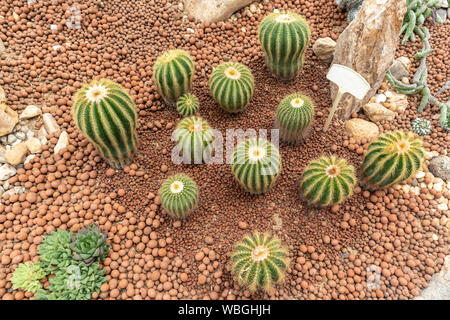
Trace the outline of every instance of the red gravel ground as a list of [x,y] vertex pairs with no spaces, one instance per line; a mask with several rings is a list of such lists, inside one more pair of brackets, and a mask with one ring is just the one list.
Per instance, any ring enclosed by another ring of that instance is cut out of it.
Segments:
[[[297,181],[308,161],[323,154],[333,153],[347,159],[356,167],[360,166],[367,141],[356,141],[345,136],[342,124],[336,123],[326,135],[321,131],[331,105],[329,84],[325,77],[328,66],[317,59],[309,46],[303,72],[294,82],[280,82],[266,70],[262,52],[257,40],[257,28],[260,20],[275,8],[295,10],[305,16],[311,25],[313,41],[320,37],[331,36],[334,40],[346,26],[346,14],[334,4],[334,0],[261,2],[263,9],[250,17],[241,9],[239,19],[215,24],[202,24],[184,18],[177,1],[102,1],[77,1],[83,14],[81,30],[69,30],[66,26],[64,12],[74,1],[38,1],[28,7],[24,1],[0,1],[0,36],[7,48],[0,61],[0,85],[4,88],[9,105],[19,112],[29,104],[41,106],[44,112],[52,112],[62,130],[69,132],[70,145],[62,155],[52,155],[59,133],[49,137],[50,144],[10,180],[11,186],[26,186],[26,192],[1,200],[0,209],[0,299],[28,299],[34,295],[11,289],[9,278],[19,263],[37,259],[37,249],[44,235],[58,228],[75,231],[93,222],[108,232],[112,250],[104,263],[108,281],[94,297],[104,299],[240,299],[244,298],[299,299],[409,299],[417,296],[434,274],[439,271],[448,252],[448,228],[440,223],[446,214],[436,209],[438,198],[449,197],[448,191],[440,192],[424,188],[419,196],[391,188],[373,193],[358,187],[355,195],[342,205],[326,209],[309,208],[297,195]],[[153,62],[161,52],[177,47],[188,50],[194,58],[197,68],[193,92],[200,100],[200,114],[214,128],[221,130],[236,128],[271,129],[277,104],[286,94],[301,91],[312,97],[317,106],[313,130],[304,145],[294,147],[281,144],[283,171],[275,187],[266,195],[252,196],[241,190],[232,177],[230,165],[174,165],[171,161],[171,150],[175,144],[170,138],[179,116],[174,108],[166,107],[157,93],[152,80]],[[70,114],[73,92],[94,77],[106,77],[119,83],[130,91],[138,106],[140,148],[132,164],[121,171],[111,170],[76,128]],[[238,287],[231,277],[229,257],[234,243],[251,230],[269,231],[278,236],[289,249],[291,264],[285,282],[268,293],[252,294]],[[226,59],[246,63],[253,71],[256,86],[253,100],[243,113],[236,115],[225,114],[210,97],[207,79],[213,67]],[[184,222],[172,220],[160,208],[157,193],[163,180],[175,172],[185,172],[199,184],[201,195],[199,209]],[[443,25],[429,25],[432,37],[430,43],[437,51],[428,59],[429,83],[434,93],[449,79],[450,69],[449,39],[450,25],[448,21]],[[380,131],[399,129],[410,130],[410,121],[417,117],[418,97],[409,97],[410,107],[393,122],[379,122]],[[433,133],[423,138],[427,151],[447,152],[450,136],[433,120]],[[378,268],[381,273],[380,287],[372,290],[365,285],[371,271]],[[411,57],[422,47],[419,42],[399,47],[397,55]],[[421,116],[430,119],[439,110],[430,106]],[[440,96],[444,101],[450,97],[448,90]],[[57,32],[50,29],[51,23],[59,26]],[[57,51],[51,49],[56,43],[63,46]],[[13,12],[19,15],[20,21],[14,21]]]

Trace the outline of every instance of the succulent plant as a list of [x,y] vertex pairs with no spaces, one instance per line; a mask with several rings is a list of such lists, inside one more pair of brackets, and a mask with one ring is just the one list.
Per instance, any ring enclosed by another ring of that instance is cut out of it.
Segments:
[[382,188],[391,186],[395,184],[406,180],[413,176],[422,166],[424,159],[424,151],[421,140],[414,137],[412,132],[405,133],[402,131],[397,131],[393,132],[387,132],[381,135],[369,144],[368,149],[363,161],[362,172],[370,187]]
[[109,164],[115,168],[120,168],[129,163],[137,148],[138,143],[136,129],[137,115],[134,102],[122,86],[107,79],[94,80],[90,83],[82,86],[75,95],[72,110],[72,114],[76,125],[86,138],[93,143],[100,155],[107,160]]
[[281,158],[278,150],[273,144],[262,138],[249,138],[238,144],[233,154],[232,163],[232,171],[235,178],[242,187],[251,193],[256,194],[267,192],[274,184],[278,177],[281,171]]
[[192,164],[201,164],[202,162],[206,162],[210,159],[213,148],[213,133],[208,123],[200,117],[191,116],[183,119],[178,124],[174,133],[175,138],[181,150],[185,163]]
[[176,49],[174,50],[170,50],[164,53],[159,57],[157,59],[154,66],[153,73],[154,82],[158,91],[168,105],[174,105],[183,94],[189,92],[195,71],[195,65],[189,53],[183,50]]
[[264,52],[266,56],[266,62],[269,69],[278,77],[283,80],[289,80],[294,79],[303,66],[305,51],[309,44],[311,36],[311,32],[308,24],[302,16],[294,12],[287,11],[285,12],[275,12],[270,14],[263,19],[259,27],[259,40]]
[[238,281],[239,285],[247,287],[252,292],[262,288],[268,292],[274,283],[282,282],[284,278],[284,273],[289,264],[287,250],[281,244],[280,240],[276,237],[272,237],[266,233],[262,234],[255,232],[252,234],[248,234],[244,236],[243,240],[237,243],[231,258],[232,260],[232,272]]
[[106,242],[107,238],[107,234],[105,231],[101,232],[99,228],[96,224],[92,224],[80,230],[77,234],[72,237],[72,241],[70,246],[74,253],[74,259],[78,261],[82,261],[88,265],[92,264],[94,262],[98,259],[99,261],[103,261],[106,257],[109,252],[109,244]]
[[187,176],[183,174],[177,174],[170,177],[164,181],[160,190],[161,202],[162,205],[169,215],[177,219],[184,219],[194,211],[197,205],[198,197],[198,190],[195,182]]
[[47,273],[51,273],[56,267],[65,267],[69,265],[73,261],[72,252],[70,246],[72,236],[72,232],[59,229],[61,230],[54,231],[44,237],[44,239],[40,245],[38,252],[42,267]]
[[404,37],[401,44],[405,44],[408,40],[415,41],[415,33],[419,34],[418,30],[424,23],[427,18],[431,16],[440,24],[444,23],[441,18],[441,17],[434,12],[435,10],[440,8],[441,2],[440,0],[406,0],[407,4],[407,10],[403,22],[402,28],[400,32],[400,35],[404,33]]
[[210,88],[212,95],[216,102],[227,112],[234,113],[242,111],[248,104],[253,96],[254,88],[254,79],[251,71],[249,68],[242,64],[234,62],[227,62],[221,64],[214,69],[209,79]]
[[36,293],[42,286],[39,280],[40,280],[46,276],[46,273],[39,263],[33,263],[29,261],[28,262],[22,263],[16,268],[11,279],[10,280],[13,285],[12,289],[22,289],[29,292]]
[[314,111],[315,107],[314,104],[309,97],[300,93],[297,93],[286,96],[280,103],[277,110],[276,117],[275,126],[279,131],[281,139],[289,143],[297,143],[303,141],[307,134],[311,126],[314,115]]
[[411,122],[411,126],[414,132],[421,136],[428,135],[431,131],[431,124],[429,120],[421,118],[417,118]]
[[106,282],[105,271],[101,269],[98,262],[88,265],[83,262],[73,261],[71,264],[63,268],[59,268],[55,270],[55,276],[50,278],[50,284],[47,288],[50,292],[43,289],[39,290],[34,300],[90,300],[93,292],[99,292],[102,284]]
[[323,156],[311,161],[303,171],[300,189],[306,200],[315,205],[324,206],[329,206],[341,203],[347,198],[353,194],[353,190],[357,182],[355,175],[355,170],[353,166],[348,164],[346,160],[334,156],[328,157]]
[[185,117],[194,115],[197,111],[199,107],[199,103],[198,98],[194,95],[190,93],[186,93],[178,99],[177,104],[177,109],[180,114]]

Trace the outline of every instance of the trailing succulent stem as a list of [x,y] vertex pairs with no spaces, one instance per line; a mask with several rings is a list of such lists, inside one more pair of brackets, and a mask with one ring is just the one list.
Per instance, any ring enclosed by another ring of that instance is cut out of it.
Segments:
[[434,52],[429,43],[430,35],[428,28],[424,27],[415,27],[416,31],[423,43],[423,48],[421,52],[417,53],[414,57],[416,60],[420,60],[420,64],[416,72],[413,77],[411,84],[406,84],[396,79],[388,69],[386,74],[386,78],[392,87],[397,91],[401,93],[410,95],[415,94],[421,94],[422,98],[418,108],[418,112],[421,113],[430,103],[440,108],[440,112],[439,123],[444,129],[449,130],[447,126],[450,108],[450,99],[446,102],[440,102],[437,97],[442,92],[450,85],[450,81],[446,83],[436,96],[432,95],[429,87],[427,81],[428,72],[426,63],[426,59],[428,55]]
[[407,9],[400,34],[405,34],[401,44],[405,44],[408,40],[415,41],[415,34],[420,35],[420,28],[428,17],[432,16],[435,21],[441,24],[443,23],[440,17],[436,14],[435,10],[440,8],[440,0],[407,0]]

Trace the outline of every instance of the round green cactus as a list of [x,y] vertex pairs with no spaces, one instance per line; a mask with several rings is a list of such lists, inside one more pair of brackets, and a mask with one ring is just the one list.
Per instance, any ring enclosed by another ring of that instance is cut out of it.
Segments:
[[188,164],[200,164],[209,160],[213,149],[213,136],[212,131],[208,123],[200,117],[193,116],[185,118],[179,122],[175,131],[174,134],[184,160]]
[[289,265],[288,254],[287,250],[281,244],[278,238],[269,236],[267,233],[262,234],[255,232],[252,234],[245,235],[242,241],[237,243],[231,258],[232,260],[232,273],[236,278],[239,285],[246,287],[252,292],[261,289],[269,291],[274,283],[282,282],[284,278],[284,272]]
[[311,32],[308,24],[302,16],[293,12],[278,12],[270,14],[263,19],[259,27],[259,40],[264,52],[266,56],[266,63],[270,70],[278,77],[283,80],[289,80],[294,79],[303,66],[305,51],[309,44],[311,37]]
[[188,93],[186,93],[178,99],[177,104],[177,111],[184,117],[190,116],[194,115],[197,111],[199,107],[199,103],[198,99],[195,95]]
[[281,158],[278,150],[273,144],[262,138],[250,138],[238,144],[233,154],[232,163],[232,171],[235,178],[242,187],[251,193],[256,194],[267,192],[274,184],[278,177],[281,171]]
[[310,129],[314,115],[314,111],[315,107],[314,104],[309,97],[300,93],[296,93],[286,96],[281,102],[278,107],[276,115],[275,127],[279,130],[280,138],[286,142],[295,144],[304,140]]
[[108,161],[109,164],[115,168],[120,168],[129,163],[137,148],[138,142],[136,130],[137,115],[134,102],[122,86],[107,79],[94,80],[90,83],[82,86],[75,95],[72,110],[72,115],[75,123],[78,128],[83,134],[95,147],[101,156]]
[[198,197],[198,190],[195,182],[190,178],[183,174],[177,174],[170,177],[164,181],[160,190],[161,202],[162,205],[169,215],[177,219],[184,219],[194,211],[197,205]]
[[153,71],[154,82],[158,91],[168,105],[174,105],[182,95],[186,93],[190,90],[195,70],[195,67],[192,59],[188,52],[178,49],[171,50],[164,53],[156,60]]
[[211,74],[209,82],[212,95],[218,104],[226,111],[232,113],[240,112],[247,106],[253,96],[254,88],[254,79],[251,70],[243,64],[232,62],[227,62],[216,67]]
[[302,180],[300,185],[300,189],[306,200],[315,205],[323,206],[329,206],[341,203],[347,198],[353,194],[353,190],[356,184],[355,170],[353,166],[349,165],[345,159],[336,158],[335,156],[327,157],[324,156],[311,161],[303,171]]
[[370,186],[378,188],[385,188],[406,180],[413,176],[422,167],[425,152],[422,143],[421,139],[415,138],[412,132],[405,133],[402,131],[397,131],[393,132],[388,132],[381,135],[376,139],[370,143],[366,154],[363,161],[362,172],[367,181]]
[[411,122],[411,126],[414,132],[421,136],[428,135],[430,132],[431,134],[431,124],[429,120],[421,118],[417,118]]

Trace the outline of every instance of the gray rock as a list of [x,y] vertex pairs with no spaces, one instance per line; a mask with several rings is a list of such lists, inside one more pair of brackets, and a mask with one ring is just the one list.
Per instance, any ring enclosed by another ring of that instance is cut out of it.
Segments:
[[441,156],[431,159],[428,167],[430,172],[436,177],[438,177],[444,180],[450,180],[450,157],[446,156]]
[[401,80],[404,77],[409,77],[409,73],[407,67],[402,61],[397,59],[397,60],[394,61],[392,66],[391,66],[390,70],[392,74],[397,80]]
[[436,13],[437,13],[437,15],[441,17],[443,24],[446,21],[447,17],[447,9],[438,9]]
[[450,300],[450,256],[446,256],[444,261],[444,265],[442,269],[439,273],[434,274],[430,282],[428,287],[422,291],[420,295],[413,300]]

